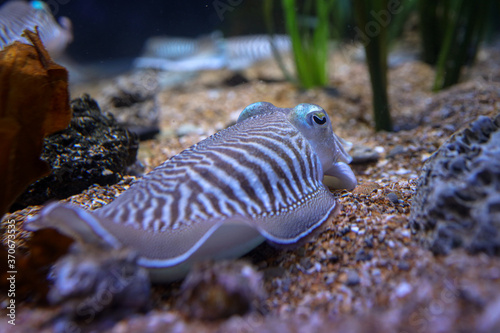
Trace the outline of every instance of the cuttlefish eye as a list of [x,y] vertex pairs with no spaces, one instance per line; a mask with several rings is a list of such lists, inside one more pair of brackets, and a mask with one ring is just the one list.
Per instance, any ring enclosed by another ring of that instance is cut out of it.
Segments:
[[325,123],[326,123],[326,117],[322,116],[324,117],[318,117],[316,114],[315,116],[314,114],[313,119],[317,124],[321,125]]
[[325,124],[327,121],[326,115],[323,113],[316,113],[318,114],[314,114],[312,117],[313,120],[316,124],[321,125]]

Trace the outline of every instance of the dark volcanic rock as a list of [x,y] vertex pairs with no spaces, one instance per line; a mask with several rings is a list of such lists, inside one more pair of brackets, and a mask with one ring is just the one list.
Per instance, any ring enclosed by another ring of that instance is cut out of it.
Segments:
[[49,163],[52,171],[49,175],[30,185],[11,208],[12,212],[30,205],[40,205],[49,200],[63,199],[80,192],[94,184],[105,185],[117,183],[128,166],[135,162],[138,146],[138,140],[136,135],[119,126],[112,115],[108,113],[102,113],[97,103],[85,94],[83,97],[72,101],[73,118],[68,128],[45,138],[43,151],[41,158]]
[[500,114],[493,119],[481,116],[467,128],[453,135],[424,165],[413,201],[410,222],[413,231],[420,240],[436,254],[446,254],[454,247],[463,247],[472,253],[479,252],[500,255]]

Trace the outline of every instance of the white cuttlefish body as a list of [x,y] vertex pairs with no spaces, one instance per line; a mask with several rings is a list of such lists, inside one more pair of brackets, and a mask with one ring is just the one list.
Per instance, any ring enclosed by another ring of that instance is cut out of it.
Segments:
[[236,124],[211,136],[168,160],[143,177],[110,204],[91,212],[76,206],[57,202],[47,205],[40,214],[27,221],[26,228],[30,230],[51,227],[81,242],[116,248],[127,247],[139,252],[139,264],[149,269],[153,281],[162,282],[175,280],[184,276],[193,262],[206,259],[226,259],[239,257],[266,240],[277,245],[290,246],[310,235],[339,211],[339,203],[323,182],[334,188],[352,190],[356,185],[356,179],[348,164],[351,159],[344,149],[341,140],[334,134],[329,117],[323,109],[314,104],[300,104],[294,108],[279,108],[269,103],[259,102],[244,108]]

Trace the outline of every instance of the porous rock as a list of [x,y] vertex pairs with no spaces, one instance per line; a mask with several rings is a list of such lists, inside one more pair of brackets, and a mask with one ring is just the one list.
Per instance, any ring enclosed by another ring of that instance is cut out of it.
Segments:
[[105,185],[113,184],[119,181],[125,172],[127,167],[135,162],[138,146],[137,136],[119,125],[111,114],[102,112],[96,102],[87,95],[77,99],[71,102],[73,117],[68,128],[45,138],[41,159],[49,163],[52,170],[49,175],[31,184],[11,208],[12,212],[30,205],[40,205],[49,200],[63,199],[75,194],[79,193],[94,184]]
[[96,325],[103,317],[107,320],[117,320],[131,313],[147,309],[149,303],[150,289],[150,282],[147,270],[137,264],[138,255],[133,251],[126,249],[104,249],[90,245],[83,245],[76,242],[69,253],[57,261],[53,267],[50,274],[53,283],[47,297],[48,301],[52,304],[61,305],[61,312],[56,327],[83,326],[91,324]]
[[415,236],[436,254],[447,254],[452,248],[461,247],[472,253],[483,252],[490,254],[500,255],[500,114],[493,118],[481,116],[467,128],[455,134],[442,145],[424,165],[412,203],[410,225]]

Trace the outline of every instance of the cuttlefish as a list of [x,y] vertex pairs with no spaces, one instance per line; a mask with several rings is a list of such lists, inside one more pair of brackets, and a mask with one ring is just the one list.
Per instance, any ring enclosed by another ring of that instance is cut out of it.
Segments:
[[23,1],[11,0],[0,6],[0,50],[17,41],[30,44],[31,42],[28,38],[24,38],[23,33],[25,29],[34,31],[37,26],[39,34],[44,46],[53,58],[60,58],[66,48],[73,41],[72,24],[69,18],[61,16],[57,22],[51,12],[51,6],[55,6],[54,10],[57,11],[57,4],[43,1]]
[[348,164],[351,160],[340,139],[334,134],[329,116],[321,107],[311,104],[300,104],[293,108],[278,108],[270,103],[258,102],[243,109],[236,124],[215,134],[172,157],[139,180],[111,203],[91,212],[74,205],[55,202],[44,207],[39,215],[27,221],[26,228],[30,230],[51,227],[81,242],[114,248],[128,247],[138,252],[140,265],[148,269],[153,281],[163,282],[178,279],[184,276],[193,262],[208,259],[226,259],[240,257],[264,241],[280,246],[293,246],[311,235],[340,211],[339,203],[324,182],[333,188],[352,190],[357,184],[356,178]]

